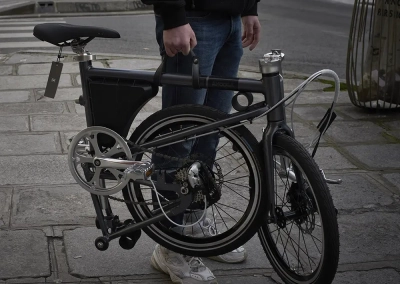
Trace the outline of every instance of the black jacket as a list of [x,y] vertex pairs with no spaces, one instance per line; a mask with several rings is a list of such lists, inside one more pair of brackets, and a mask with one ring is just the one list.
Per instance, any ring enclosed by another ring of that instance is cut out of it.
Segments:
[[187,24],[187,18],[186,20],[185,10],[214,11],[226,12],[232,15],[240,15],[244,16],[253,15],[257,15],[257,3],[261,0],[142,0],[143,4],[154,5],[154,12],[162,16],[164,23],[164,29],[169,29]]

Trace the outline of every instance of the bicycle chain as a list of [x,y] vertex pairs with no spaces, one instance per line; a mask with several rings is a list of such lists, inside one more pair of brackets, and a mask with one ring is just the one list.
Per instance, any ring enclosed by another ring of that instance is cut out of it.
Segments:
[[[203,161],[199,160],[194,160],[187,158],[179,158],[163,154],[157,153],[156,152],[151,150],[135,144],[129,140],[124,139],[126,140],[125,141],[128,145],[132,152],[132,150],[134,150],[138,149],[143,152],[151,153],[152,155],[167,159],[174,161],[182,162],[182,164],[189,163],[199,162],[203,168],[208,169],[204,171],[206,174],[208,179],[212,181],[213,185],[215,188],[219,188],[211,174],[207,166]],[[157,202],[136,202],[115,197],[111,196],[108,196],[109,199],[120,202],[128,204],[137,205],[159,205],[159,203]],[[169,204],[172,202],[161,202],[161,204]],[[218,165],[218,171],[220,171],[220,167]]]

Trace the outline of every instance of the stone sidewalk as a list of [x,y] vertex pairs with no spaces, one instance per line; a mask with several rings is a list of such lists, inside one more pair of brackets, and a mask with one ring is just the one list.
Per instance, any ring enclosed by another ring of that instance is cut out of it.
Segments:
[[[31,51],[0,56],[0,284],[29,283],[170,283],[169,278],[150,267],[149,259],[155,243],[143,234],[135,248],[127,252],[120,248],[117,241],[112,241],[107,252],[99,252],[94,246],[94,241],[101,233],[94,226],[95,214],[89,194],[77,185],[70,174],[67,163],[67,140],[86,126],[83,108],[73,102],[81,94],[78,64],[73,62],[70,56],[66,57],[60,85],[55,100],[43,97],[51,61],[56,60],[56,54]],[[338,218],[341,237],[341,250],[339,270],[334,283],[400,283],[400,111],[381,112],[361,110],[351,105],[347,93],[342,92],[337,109],[338,118],[324,138],[316,159],[328,178],[343,178],[343,185],[330,186],[336,206],[339,210]],[[243,283],[254,284],[279,282],[264,254],[256,236],[245,245],[250,254],[248,260],[241,264],[227,265],[205,259],[206,264],[214,271],[220,283]],[[330,105],[334,94],[321,91],[328,85],[313,82],[298,100],[294,112],[294,130],[301,142],[309,142],[316,125]],[[155,70],[159,63],[159,58],[110,55],[101,55],[93,65],[108,68]],[[160,95],[147,104],[138,117],[137,123],[160,108]],[[287,74],[285,78],[285,91],[289,92],[303,81],[299,76]],[[260,119],[248,127],[259,139],[264,123]],[[260,78],[253,68],[241,67],[240,77]],[[116,213],[123,217],[129,217],[127,209],[121,203],[113,204]]]

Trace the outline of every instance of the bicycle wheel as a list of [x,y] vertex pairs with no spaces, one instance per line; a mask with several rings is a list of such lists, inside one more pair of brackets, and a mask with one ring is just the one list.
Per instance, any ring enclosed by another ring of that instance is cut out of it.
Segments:
[[[153,240],[167,248],[186,255],[199,256],[210,256],[226,253],[238,247],[247,241],[256,233],[260,223],[260,216],[263,212],[262,202],[264,198],[262,171],[257,157],[261,157],[257,140],[245,127],[241,126],[230,130],[222,129],[218,134],[215,158],[211,153],[209,157],[194,152],[193,147],[190,154],[169,150],[169,146],[158,147],[156,151],[168,150],[170,155],[183,159],[196,157],[200,160],[205,161],[215,182],[220,188],[222,196],[217,202],[207,206],[207,218],[203,218],[201,224],[186,228],[176,227],[171,228],[161,222],[149,225],[143,229]],[[129,139],[134,143],[139,145],[159,137],[164,137],[171,133],[175,133],[206,124],[227,117],[227,115],[209,107],[189,105],[181,105],[162,110],[154,114],[141,123]],[[183,164],[178,165],[168,159],[163,159],[159,162],[154,162],[154,154],[144,153],[135,153],[135,160],[153,160],[155,167],[155,172],[165,170],[173,173],[164,179],[174,183],[184,183],[185,174],[187,165]],[[152,201],[151,187],[131,183],[123,192],[126,200],[136,202]],[[128,204],[128,208],[136,221],[140,222],[154,216],[154,211],[158,206],[149,204]],[[183,225],[199,221],[203,215],[202,206],[194,206],[194,201],[191,206],[187,209],[182,221]],[[201,138],[197,138],[196,143],[200,143]],[[188,142],[182,142],[186,148]],[[175,144],[174,149],[179,145]]]
[[259,231],[259,237],[265,252],[273,267],[285,283],[331,283],[337,270],[339,255],[339,235],[335,209],[327,186],[315,162],[301,144],[289,136],[278,133],[274,139],[273,153],[274,163],[274,182],[276,222],[264,222]]

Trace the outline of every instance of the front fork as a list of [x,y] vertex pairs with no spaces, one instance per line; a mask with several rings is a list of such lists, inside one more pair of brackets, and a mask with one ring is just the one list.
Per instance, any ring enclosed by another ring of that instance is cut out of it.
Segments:
[[279,50],[272,50],[271,52],[264,55],[264,58],[259,61],[259,65],[262,76],[262,80],[265,92],[264,94],[265,100],[270,107],[274,109],[269,112],[267,116],[268,120],[268,125],[263,133],[262,142],[262,148],[264,155],[264,176],[266,180],[267,197],[267,214],[269,222],[276,222],[274,187],[274,169],[275,167],[273,157],[273,139],[276,132],[281,131],[293,137],[294,135],[290,128],[286,124],[285,104],[278,105],[278,102],[284,98],[284,93],[282,71],[281,63],[285,55]]

